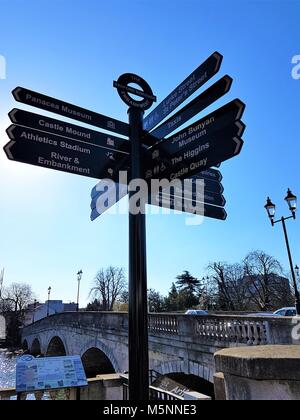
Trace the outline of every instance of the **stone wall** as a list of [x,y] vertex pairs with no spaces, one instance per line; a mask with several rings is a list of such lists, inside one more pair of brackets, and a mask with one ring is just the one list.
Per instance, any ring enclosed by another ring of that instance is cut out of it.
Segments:
[[250,348],[228,349],[216,353],[215,358],[217,374],[215,376],[215,392],[217,400],[241,400],[245,401],[252,400],[300,400],[300,346],[264,346]]

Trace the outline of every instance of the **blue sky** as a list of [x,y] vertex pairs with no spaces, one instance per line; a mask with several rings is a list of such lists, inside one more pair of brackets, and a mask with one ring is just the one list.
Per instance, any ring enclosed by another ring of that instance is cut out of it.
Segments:
[[[131,1],[111,0],[107,2],[96,0],[1,0],[0,52],[7,60],[7,79],[0,81],[0,118],[1,140],[0,163],[0,266],[6,269],[5,284],[15,281],[30,283],[41,300],[46,299],[48,286],[52,286],[52,299],[76,300],[76,271],[84,270],[80,303],[85,303],[94,276],[99,268],[115,265],[128,269],[128,217],[124,215],[105,215],[92,224],[89,219],[90,191],[97,181],[8,161],[1,149],[7,141],[5,130],[9,124],[7,114],[16,105],[10,91],[20,85],[111,116],[126,121],[126,107],[112,87],[112,81],[125,72],[133,72],[147,79],[160,102],[203,61],[216,50],[225,56],[219,77],[229,73],[235,80],[231,92],[206,112],[213,110],[238,96],[248,107],[243,119],[247,127],[244,137],[245,145],[240,156],[222,165],[228,216],[226,223],[208,219],[200,226],[185,226],[185,215],[149,216],[147,220],[148,242],[148,268],[149,286],[166,293],[175,277],[184,270],[190,270],[193,275],[202,277],[209,261],[239,262],[252,249],[262,249],[278,258],[287,269],[288,263],[280,226],[273,231],[262,208],[269,193],[278,206],[279,215],[289,213],[283,200],[288,186],[300,195],[299,168],[299,107],[300,81],[291,78],[292,56],[300,54],[299,35],[300,1],[219,1],[173,0]],[[299,220],[288,225],[295,263],[300,264],[299,233]]]

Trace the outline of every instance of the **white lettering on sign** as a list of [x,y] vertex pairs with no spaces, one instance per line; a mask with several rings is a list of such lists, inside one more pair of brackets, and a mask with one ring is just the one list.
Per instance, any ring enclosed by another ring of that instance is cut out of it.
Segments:
[[190,168],[191,171],[193,171],[203,168],[201,167],[206,167],[207,165],[208,160],[209,159],[205,158],[199,161],[191,163]]
[[25,131],[23,131],[20,137],[20,138],[28,140],[37,142],[38,143],[48,144],[54,146],[58,146],[58,142],[52,139],[47,136],[43,136],[32,134],[34,133],[29,133]]
[[206,120],[202,122],[197,125],[191,127],[181,133],[177,135],[172,138],[172,144],[177,144],[178,142],[178,148],[182,148],[206,135],[207,135],[207,128],[212,124],[215,122],[215,118],[211,116],[211,118]]
[[182,161],[192,159],[202,153],[206,151],[210,148],[210,144],[208,141],[206,144],[200,145],[194,149],[183,152],[182,151],[183,154],[181,156],[175,157],[171,159],[172,164],[175,165],[181,163]]
[[92,120],[92,117],[90,115],[86,114],[80,112],[69,108],[70,107],[64,106],[62,104],[62,111],[71,115],[77,117],[87,120]]
[[71,108],[69,108],[69,106],[62,105],[51,102],[51,100],[45,100],[31,95],[33,94],[27,93],[26,96],[26,101],[28,101],[34,103],[34,104],[44,108],[55,109],[53,110],[64,112],[62,113],[69,114],[71,118],[72,116],[86,120],[91,121],[92,121],[92,116],[86,113],[81,112]]
[[78,145],[73,145],[69,143],[66,141],[60,141],[58,144],[58,141],[54,140],[49,136],[42,136],[35,134],[29,132],[23,131],[20,137],[27,140],[34,141],[38,143],[42,143],[44,144],[62,148],[63,149],[71,150],[77,152],[89,155],[91,155],[91,150],[87,148],[81,147]]
[[54,159],[51,155],[52,159],[51,160],[43,158],[44,157],[38,157],[38,164],[43,166],[46,167],[57,169],[74,173],[78,173],[84,175],[90,175],[90,169],[88,168],[83,168],[78,166],[72,165],[68,162],[69,163],[63,163],[55,161],[55,156]]
[[49,123],[43,120],[39,120],[39,125],[41,128],[52,129],[56,131],[64,132],[64,128],[60,125],[56,123]]
[[26,95],[26,101],[29,101],[38,105],[49,108],[54,109],[59,111],[60,109],[59,105],[57,105],[49,101],[46,101],[39,98],[37,98],[28,93]]

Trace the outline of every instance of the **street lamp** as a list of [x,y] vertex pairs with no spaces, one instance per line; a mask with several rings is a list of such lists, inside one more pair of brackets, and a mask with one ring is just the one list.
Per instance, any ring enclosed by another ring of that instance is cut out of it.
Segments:
[[297,264],[295,267],[295,271],[297,279],[297,286],[299,284],[300,272],[299,266]]
[[79,312],[79,303],[80,287],[80,283],[82,279],[83,272],[81,269],[77,274],[78,287],[77,300],[77,312]]
[[48,289],[48,298],[47,313],[47,317],[49,317],[50,311],[50,298],[51,290],[52,290],[50,286]]
[[37,300],[35,298],[33,308],[33,313],[32,322],[34,325],[35,321],[35,313],[37,304]]
[[268,216],[271,221],[272,226],[278,223],[282,223],[285,239],[288,254],[292,276],[295,292],[296,309],[297,315],[300,315],[300,296],[297,284],[296,276],[295,272],[296,268],[294,269],[291,251],[290,248],[287,230],[286,225],[286,221],[292,219],[296,220],[297,201],[297,197],[292,193],[290,189],[288,189],[287,197],[286,195],[285,200],[286,201],[292,214],[292,216],[287,217],[283,217],[279,220],[275,220],[276,206],[272,202],[270,198],[267,199],[267,203],[265,206]]
[[296,219],[297,200],[297,197],[294,195],[292,193],[290,189],[288,189],[288,192],[286,197],[285,200],[288,204],[290,210],[292,214],[294,219]]

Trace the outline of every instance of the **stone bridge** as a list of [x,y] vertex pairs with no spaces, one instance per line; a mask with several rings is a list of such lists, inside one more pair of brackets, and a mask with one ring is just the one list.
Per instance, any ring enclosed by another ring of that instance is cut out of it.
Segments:
[[[234,316],[194,316],[166,314],[154,314],[149,316],[149,347],[150,369],[162,375],[179,374],[192,375],[212,383],[215,371],[214,354],[218,350],[230,347],[251,346],[258,346],[270,344],[293,344],[292,331],[295,327],[295,321],[291,318],[273,318]],[[24,328],[22,336],[23,345],[31,354],[48,356],[81,355],[88,377],[109,373],[123,373],[128,371],[128,315],[124,313],[100,313],[83,312],[81,313],[64,313],[51,316]]]

